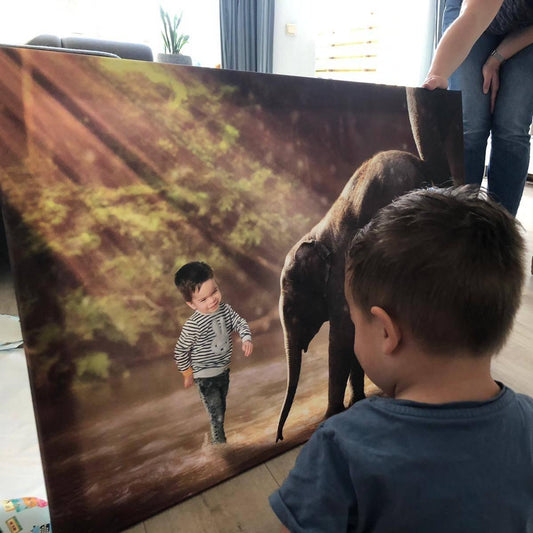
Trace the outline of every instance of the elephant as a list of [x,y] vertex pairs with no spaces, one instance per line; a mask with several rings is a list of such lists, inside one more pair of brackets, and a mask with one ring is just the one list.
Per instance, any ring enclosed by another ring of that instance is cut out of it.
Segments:
[[444,106],[435,106],[428,91],[421,89],[407,89],[407,102],[412,130],[420,157],[404,151],[394,150],[379,152],[360,166],[346,184],[340,195],[320,222],[298,241],[287,254],[281,274],[279,310],[283,330],[288,371],[287,389],[279,420],[276,441],[283,440],[283,428],[293,402],[300,375],[302,352],[306,352],[311,341],[325,322],[329,320],[329,382],[326,418],[343,411],[346,387],[349,377],[352,391],[350,405],[364,397],[364,373],[354,353],[354,330],[344,293],[345,252],[356,231],[368,223],[376,211],[388,204],[395,198],[413,189],[434,185],[443,186],[453,183],[459,184],[463,181],[462,150],[462,136],[454,128],[460,121],[460,106],[450,107],[456,114],[453,121]]

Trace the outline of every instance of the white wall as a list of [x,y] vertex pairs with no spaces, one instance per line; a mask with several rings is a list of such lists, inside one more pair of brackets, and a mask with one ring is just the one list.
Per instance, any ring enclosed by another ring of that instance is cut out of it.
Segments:
[[[316,4],[321,0],[276,0],[274,28],[273,67],[273,73],[282,74],[315,77],[315,20]],[[294,24],[296,33],[292,36],[286,33],[286,24]]]

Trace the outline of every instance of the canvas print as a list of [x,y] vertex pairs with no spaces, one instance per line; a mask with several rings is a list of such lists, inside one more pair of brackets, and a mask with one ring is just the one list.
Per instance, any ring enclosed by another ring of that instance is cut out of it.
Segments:
[[[457,93],[159,64],[27,49],[1,48],[0,55],[0,181],[4,217],[54,531],[119,531],[306,440],[324,417],[338,411],[361,395],[362,375],[353,361],[353,331],[344,314],[341,276],[345,233],[361,225],[380,207],[409,188],[443,184],[462,179],[462,135],[460,99]],[[183,294],[176,285],[176,272],[190,262],[207,264],[214,271]],[[220,394],[214,401],[209,389],[215,376]],[[199,346],[199,360],[188,359],[192,345]],[[176,345],[184,332],[190,337],[181,348]],[[200,320],[186,327],[193,314]],[[206,378],[207,390],[197,385]]]

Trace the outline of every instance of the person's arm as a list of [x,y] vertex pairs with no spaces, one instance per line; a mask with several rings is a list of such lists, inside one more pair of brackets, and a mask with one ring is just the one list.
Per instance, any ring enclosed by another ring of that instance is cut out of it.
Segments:
[[175,346],[174,352],[174,356],[177,366],[183,377],[185,389],[193,386],[193,371],[191,365],[191,351],[196,339],[196,327],[189,321],[187,321],[182,330],[179,338]]
[[518,52],[533,43],[533,25],[509,33],[500,43],[497,48],[498,53],[506,60],[510,58]]
[[280,521],[281,532],[304,533],[308,531],[346,531],[355,526],[357,519],[357,501],[350,473],[349,462],[343,451],[339,448],[335,432],[321,425],[302,449],[296,460],[295,465],[280,488],[269,496],[269,501],[272,509]]
[[251,332],[247,322],[226,303],[226,307],[229,311],[231,320],[232,330],[237,331],[241,339],[243,352],[245,357],[250,356],[253,350],[253,346]]
[[192,367],[190,367],[186,370],[181,372],[183,377],[184,384],[184,388],[188,388],[192,386],[194,382]]
[[245,357],[249,357],[252,354],[253,350],[253,344],[251,341],[247,340],[248,341],[242,341],[242,346],[243,354]]
[[491,112],[494,111],[496,97],[499,87],[499,71],[501,66],[504,62],[523,49],[533,43],[533,25],[526,28],[509,33],[501,42],[496,49],[496,53],[488,57],[482,69],[483,77],[483,93],[487,94],[490,89],[491,95]]
[[437,88],[447,89],[449,76],[460,66],[469,53],[473,45],[490,24],[496,15],[504,0],[464,0],[462,6],[460,14],[447,30],[438,44],[430,69],[422,86],[431,90]]

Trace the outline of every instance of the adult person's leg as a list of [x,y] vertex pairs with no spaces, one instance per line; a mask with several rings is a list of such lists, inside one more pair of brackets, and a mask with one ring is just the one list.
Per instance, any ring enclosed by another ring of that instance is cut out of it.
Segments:
[[487,142],[492,125],[492,116],[490,110],[490,94],[483,94],[483,82],[482,67],[492,51],[500,42],[501,38],[484,33],[476,42],[466,59],[450,78],[450,88],[462,91],[463,125],[465,160],[465,183],[481,185],[485,168]]
[[500,88],[498,92],[492,123],[491,152],[488,175],[488,185],[489,193],[507,209],[512,215],[516,215],[519,206],[527,176],[530,154],[530,140],[529,129],[531,124],[533,112],[533,45],[530,45],[516,54],[503,64],[500,70]]
[[[484,33],[476,42],[466,59],[452,75],[449,80],[449,89],[462,91],[463,122],[465,157],[465,182],[480,185],[484,175],[487,141],[491,128],[490,96],[483,94],[482,88],[483,84],[482,67],[492,51],[502,39],[499,37]],[[447,0],[443,17],[443,33],[459,15],[462,0]]]

